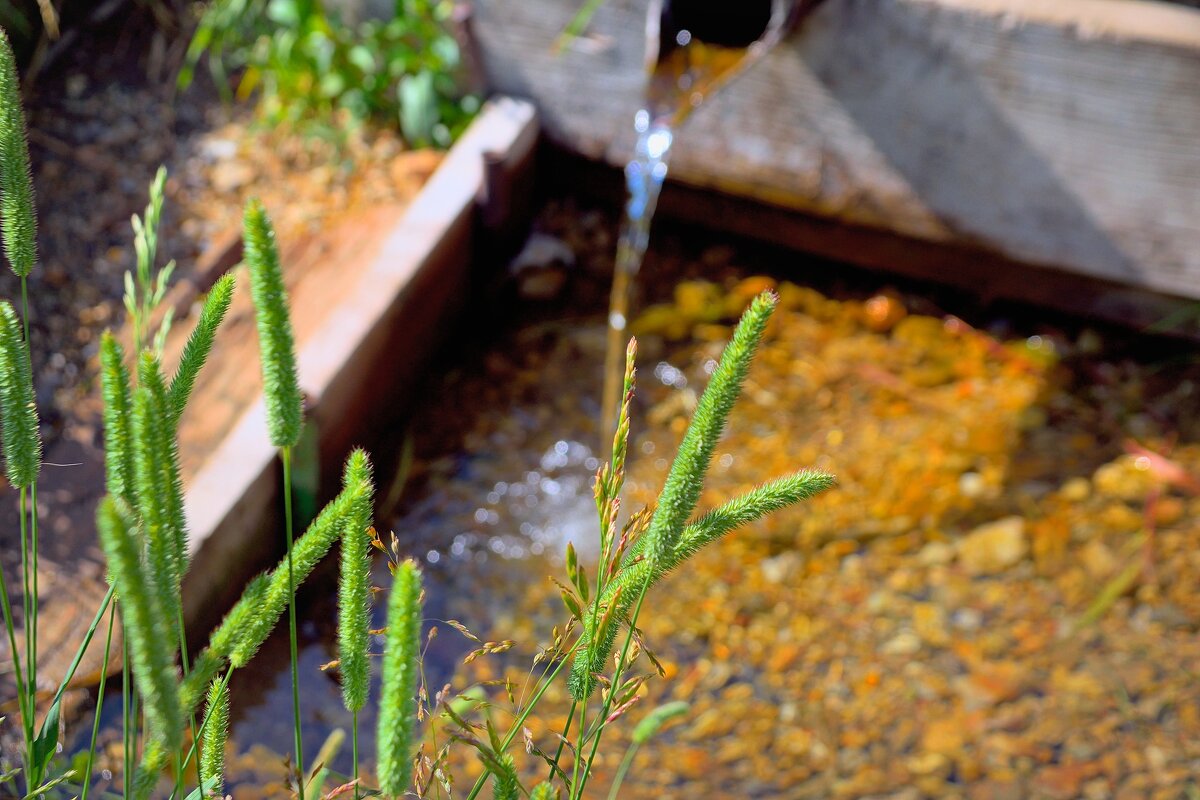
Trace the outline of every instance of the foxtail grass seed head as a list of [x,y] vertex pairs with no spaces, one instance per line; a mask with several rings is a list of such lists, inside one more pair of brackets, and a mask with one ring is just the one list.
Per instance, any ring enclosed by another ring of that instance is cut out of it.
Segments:
[[134,800],[149,800],[160,780],[164,771],[168,765],[170,757],[170,749],[160,739],[152,738],[145,744],[141,762],[136,771],[133,784],[133,794]]
[[339,658],[344,702],[347,709],[355,713],[365,705],[369,684],[370,571],[370,529],[373,500],[371,465],[365,451],[355,450],[348,461],[346,471],[346,489],[355,484],[361,488],[346,517],[341,542],[342,554],[339,588]]
[[136,499],[131,422],[132,406],[129,373],[124,362],[124,352],[110,331],[106,331],[102,336],[100,350],[100,375],[104,410],[103,414],[104,428],[106,486],[108,493],[123,500],[132,508],[136,508]]
[[210,637],[209,648],[213,653],[223,658],[229,658],[245,633],[252,628],[255,618],[259,616],[270,586],[270,572],[256,575],[245,587],[241,597],[228,612],[222,622]]
[[7,35],[0,29],[0,227],[6,256],[14,273],[23,278],[29,275],[36,261],[36,223],[34,199],[19,82],[14,56]]
[[235,281],[232,273],[226,273],[213,286],[209,292],[196,325],[184,347],[177,372],[170,385],[169,392],[169,403],[175,426],[184,411],[198,374],[210,354],[216,331],[225,317],[231,302]]
[[157,471],[157,480],[160,502],[163,506],[164,516],[174,545],[181,578],[186,573],[189,559],[188,535],[184,511],[182,481],[180,471],[176,428],[171,419],[172,408],[159,359],[151,353],[143,352],[139,361],[139,379],[142,385],[149,390],[155,419],[153,455]]
[[547,781],[539,784],[533,789],[530,795],[530,800],[557,800],[557,796],[552,785]]
[[753,300],[739,322],[700,400],[673,462],[646,535],[649,557],[660,562],[667,562],[688,518],[697,504],[712,454],[724,428],[726,420],[740,392],[754,354],[770,316],[777,303],[777,297],[772,292],[764,292]]
[[390,797],[399,797],[407,790],[412,778],[412,748],[416,717],[416,698],[422,612],[421,599],[421,574],[413,561],[407,560],[396,569],[389,599],[386,642],[382,668],[382,691],[377,741],[379,755],[378,774],[381,794]]
[[665,573],[675,568],[700,547],[740,525],[783,506],[804,499],[832,485],[832,476],[808,471],[771,483],[715,511],[700,528],[689,528],[685,523],[697,504],[712,453],[739,393],[778,297],[766,291],[754,299],[740,321],[704,393],[678,451],[646,533],[625,554],[620,571],[603,587],[597,612],[585,618],[580,644],[568,680],[568,689],[576,700],[585,700],[596,687],[596,674],[606,667],[619,625],[611,624],[599,631],[600,620],[605,617],[624,622],[635,599]]
[[10,483],[17,487],[27,487],[36,480],[40,469],[42,451],[38,418],[33,389],[31,369],[27,351],[24,345],[21,324],[15,311],[9,303],[0,301],[0,431],[6,463],[6,474]]
[[677,567],[706,545],[734,530],[771,513],[811,498],[835,486],[837,481],[831,474],[816,470],[803,470],[794,474],[767,483],[707,513],[686,527],[667,564],[668,570]]
[[280,448],[294,446],[299,438],[302,420],[302,399],[298,383],[293,335],[286,292],[282,277],[274,231],[263,207],[257,200],[250,200],[246,207],[244,217],[244,259],[250,271],[252,297],[256,315],[269,432],[272,444]]
[[159,603],[171,621],[170,628],[174,635],[170,641],[178,641],[178,618],[180,610],[180,589],[185,567],[180,550],[180,541],[185,534],[174,529],[177,522],[174,505],[181,505],[181,498],[171,499],[173,494],[167,462],[174,447],[173,434],[166,412],[161,376],[155,358],[148,352],[144,352],[139,362],[140,385],[133,396],[134,468],[138,507],[144,526],[146,561],[150,569],[151,582],[157,587]]
[[[234,668],[242,668],[251,660],[273,629],[293,596],[289,591],[288,566],[285,558],[269,575],[260,601],[247,616],[246,624],[238,634],[231,636],[233,643],[228,658]],[[356,486],[344,490],[322,510],[303,535],[295,541],[293,548],[294,585],[299,587],[342,533],[345,518],[362,488]]]
[[230,711],[227,685],[219,677],[211,682],[207,698],[200,772],[202,785],[213,784],[210,796],[220,798],[224,797],[225,751],[228,734],[229,715]]
[[182,713],[186,715],[192,714],[207,691],[210,684],[226,666],[227,662],[224,656],[218,654],[210,647],[206,647],[196,657],[189,672],[180,683],[179,696]]
[[177,639],[170,635],[171,626],[155,591],[145,573],[132,519],[127,509],[120,509],[120,501],[106,496],[97,510],[97,526],[99,537],[118,596],[123,629],[128,640],[135,684],[143,701],[152,738],[163,742],[168,750],[178,748],[181,742],[182,718],[176,670],[172,657]]
[[507,753],[499,757],[496,768],[493,772],[493,794],[494,800],[517,800],[521,797],[519,782],[513,757]]

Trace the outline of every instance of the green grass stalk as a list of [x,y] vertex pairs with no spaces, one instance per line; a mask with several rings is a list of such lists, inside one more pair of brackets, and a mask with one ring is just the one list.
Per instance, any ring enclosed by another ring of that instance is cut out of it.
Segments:
[[610,789],[608,800],[617,800],[620,788],[631,766],[637,751],[643,744],[657,734],[664,724],[674,718],[686,714],[689,709],[689,704],[683,701],[674,701],[659,706],[639,722],[632,733],[631,742],[619,766]]
[[[510,727],[508,732],[501,741],[501,750],[506,750],[522,727],[529,715],[555,680],[579,649],[583,639],[577,639],[575,643],[567,653],[560,659],[552,672],[542,680],[531,699]],[[475,800],[486,782],[486,773],[479,777],[467,796],[466,800]]]
[[297,783],[299,800],[304,800],[305,776],[301,724],[298,661],[298,642],[295,606],[295,585],[293,550],[292,494],[291,489],[291,446],[286,446],[281,449],[284,480],[285,531],[287,547],[287,571],[290,666],[292,690],[295,757],[298,779]]
[[292,554],[292,507],[291,450],[299,440],[302,422],[302,400],[297,377],[294,338],[273,227],[260,202],[251,199],[246,205],[243,224],[244,258],[250,272],[252,298],[255,310],[269,434],[272,444],[280,449],[284,475],[285,532],[288,564],[288,592],[289,640],[292,682],[295,755],[298,774],[298,798],[304,800],[305,780],[302,739],[298,669],[298,650],[294,604],[295,594]]
[[[41,443],[38,434],[36,447],[37,455],[37,465],[34,469],[30,483],[30,520],[29,518],[32,580],[31,594],[33,603],[27,610],[31,621],[30,625],[31,633],[28,643],[28,660],[31,665],[32,678],[29,683],[31,694],[31,708],[36,708],[36,694],[38,623],[40,595],[39,578],[39,527],[37,480],[40,469]],[[27,275],[21,275],[23,342],[23,358],[29,384],[30,409],[34,418],[34,432],[38,432],[34,402],[31,347],[29,328],[29,310],[27,284]],[[40,785],[43,775],[33,775],[35,781]]]
[[[33,599],[31,593],[29,543],[27,528],[27,487],[21,487],[19,491],[19,515],[20,555],[22,576],[23,630],[25,645],[25,682],[28,693],[26,700],[29,713],[25,721],[26,728],[25,733],[26,738],[29,793],[36,786],[35,777],[32,773],[33,761],[32,747],[34,739],[34,732],[36,704],[36,675],[33,669],[33,659],[30,652]],[[14,670],[19,672],[22,668],[17,652],[14,651]]]
[[122,635],[122,752],[123,762],[122,785],[122,797],[126,800],[130,799],[131,782],[134,770],[134,750],[136,739],[134,697],[131,686],[131,677],[129,645],[128,636]]
[[93,773],[93,769],[99,730],[100,718],[99,710],[102,708],[108,680],[108,667],[110,656],[112,639],[117,613],[117,606],[113,603],[109,608],[109,620],[103,657],[102,662],[100,684],[98,689],[90,741],[86,761],[84,780],[80,800],[87,800],[89,794]]
[[584,789],[591,775],[592,768],[602,735],[607,726],[613,698],[625,669],[628,665],[628,656],[633,639],[633,635],[650,583],[645,581],[641,587],[629,624],[622,650],[611,680],[611,686],[605,696],[601,712],[598,718],[594,731],[581,737],[576,745],[578,761],[590,737],[591,749],[587,757],[585,766],[578,780],[573,782],[571,797],[575,799],[582,798]]

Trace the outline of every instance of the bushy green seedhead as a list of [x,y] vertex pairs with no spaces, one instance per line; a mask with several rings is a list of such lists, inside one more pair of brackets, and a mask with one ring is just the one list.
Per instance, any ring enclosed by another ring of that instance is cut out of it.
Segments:
[[15,311],[7,301],[0,301],[0,431],[6,463],[6,474],[10,483],[17,487],[27,487],[36,480],[40,469],[42,448],[28,352],[23,343],[22,326]]
[[677,452],[646,534],[649,558],[662,563],[668,562],[688,518],[696,507],[716,444],[722,434],[726,420],[738,396],[769,318],[778,300],[773,293],[765,292],[753,300],[739,322],[698,404],[696,411]]
[[19,79],[12,50],[6,34],[0,29],[0,224],[6,256],[14,273],[23,278],[29,275],[36,261],[36,218],[23,111],[21,101]]
[[134,348],[139,351],[148,344],[160,358],[173,320],[174,308],[168,308],[160,323],[159,330],[151,338],[148,326],[155,311],[165,298],[168,284],[176,264],[172,260],[159,269],[155,269],[159,230],[167,172],[164,166],[160,166],[149,190],[149,201],[142,218],[134,214],[131,220],[134,233],[136,272],[125,271],[124,303],[134,330]]
[[556,794],[552,785],[547,781],[539,784],[533,789],[530,795],[530,800],[556,800]]
[[[133,395],[134,470],[137,505],[144,527],[146,558],[159,594],[162,607],[172,620],[177,620],[180,612],[180,590],[187,563],[187,537],[184,525],[182,494],[174,432],[166,400],[166,392],[157,360],[146,350],[139,360],[138,368],[140,385]],[[176,635],[172,641],[178,641],[177,621],[170,627]]]
[[270,586],[271,573],[263,573],[254,577],[245,587],[241,597],[229,611],[218,628],[214,630],[210,638],[209,648],[214,654],[227,659],[241,640],[245,632],[252,626],[254,618],[260,615],[264,603]]
[[193,714],[209,685],[227,665],[226,656],[216,653],[211,646],[203,649],[194,660],[191,668],[180,684],[179,693],[181,709],[185,715]]
[[803,470],[794,474],[767,483],[707,513],[686,527],[669,560],[669,570],[681,564],[706,545],[734,530],[769,514],[813,497],[833,487],[837,483],[833,475],[817,470]]
[[341,545],[342,554],[339,588],[339,658],[344,704],[349,711],[356,712],[362,708],[366,700],[369,684],[370,566],[370,529],[373,500],[371,465],[365,451],[355,450],[350,457],[346,470],[346,489],[356,486],[361,488],[351,506],[344,522]]
[[183,725],[176,672],[172,657],[175,651],[170,621],[160,603],[158,593],[146,574],[142,562],[134,524],[128,509],[120,509],[120,501],[107,496],[98,507],[97,524],[100,540],[118,595],[123,629],[128,640],[136,687],[142,698],[153,739],[161,741],[168,750],[179,747]]
[[135,800],[149,800],[170,760],[170,749],[159,739],[153,738],[146,741],[143,751],[142,759],[137,768],[134,778],[132,795]]
[[200,772],[202,786],[212,782],[214,786],[210,793],[213,797],[224,798],[225,750],[227,740],[230,709],[227,685],[218,678],[211,681],[206,704],[206,721],[204,725]]
[[173,422],[177,425],[193,389],[196,378],[211,351],[217,329],[223,320],[230,306],[235,283],[233,273],[227,273],[216,282],[209,292],[197,323],[184,347],[178,369],[169,387],[169,405],[171,409]]
[[252,300],[255,308],[270,439],[275,447],[292,447],[298,442],[302,421],[302,398],[298,383],[293,335],[286,292],[281,272],[274,231],[263,207],[257,200],[250,200],[246,207],[244,217],[244,259],[250,271]]
[[[296,586],[304,580],[342,534],[345,518],[363,490],[360,485],[345,490],[326,506],[301,537],[296,540],[293,549],[293,566]],[[255,613],[251,615],[228,655],[231,666],[241,668],[249,662],[270,633],[290,601],[288,586],[288,567],[286,559],[269,574],[266,589]],[[222,635],[222,629],[218,629],[217,635]]]
[[713,450],[740,390],[776,299],[770,292],[757,297],[743,316],[712,377],[683,440],[646,533],[635,542],[624,555],[620,569],[601,591],[596,613],[585,618],[580,644],[567,685],[576,700],[586,700],[596,685],[595,675],[605,668],[620,626],[611,623],[599,631],[600,621],[606,617],[626,622],[631,607],[650,585],[681,564],[703,546],[730,531],[768,513],[807,498],[834,485],[832,477],[822,472],[805,471],[770,483],[715,510],[690,525],[685,524],[698,501]]
[[379,789],[384,796],[397,797],[407,791],[412,778],[412,748],[416,717],[416,698],[422,612],[421,595],[421,573],[413,561],[407,560],[396,569],[390,596],[387,620],[387,635],[382,668],[382,692],[377,739]]
[[507,753],[499,757],[492,776],[494,800],[519,800],[521,795],[519,782],[513,757]]
[[124,352],[110,331],[106,331],[102,336],[100,350],[100,375],[104,413],[106,487],[110,495],[121,499],[132,508],[137,508],[133,455],[132,432],[132,404],[129,373],[124,362]]

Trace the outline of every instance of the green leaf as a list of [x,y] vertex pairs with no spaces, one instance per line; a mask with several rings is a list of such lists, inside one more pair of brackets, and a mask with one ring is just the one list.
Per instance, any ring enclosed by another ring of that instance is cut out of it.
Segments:
[[427,70],[423,70],[413,75],[406,75],[401,79],[398,90],[400,103],[400,123],[403,136],[412,146],[428,145],[432,140],[434,127],[439,120],[433,73]]
[[40,730],[33,743],[31,772],[34,783],[40,783],[45,774],[46,768],[57,749],[60,721],[60,714],[61,698],[54,701],[47,713]]
[[303,21],[299,4],[294,0],[271,0],[267,7],[267,18],[284,27],[298,28]]
[[574,619],[582,621],[583,617],[582,609],[577,598],[566,589],[562,589],[561,594],[564,604],[571,615]]
[[36,789],[25,796],[24,800],[32,800],[36,798],[45,796],[57,787],[75,778],[75,773],[72,769],[42,784]]
[[186,796],[186,800],[204,800],[212,795],[218,786],[218,782],[215,778],[210,778],[194,789]]
[[361,45],[352,46],[346,55],[349,62],[365,73],[371,73],[375,71],[377,66],[374,54],[368,47]]
[[669,721],[685,714],[690,710],[690,705],[684,701],[673,701],[657,707],[638,723],[634,730],[631,737],[632,742],[637,745],[643,744],[657,734],[662,727]]

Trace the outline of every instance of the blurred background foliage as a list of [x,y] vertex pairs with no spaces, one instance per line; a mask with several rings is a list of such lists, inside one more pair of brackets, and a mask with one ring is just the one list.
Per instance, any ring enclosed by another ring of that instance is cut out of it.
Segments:
[[206,66],[226,99],[254,100],[262,123],[337,141],[355,128],[368,124],[396,126],[411,146],[449,146],[478,110],[479,99],[464,90],[464,70],[459,46],[451,29],[453,0],[210,0],[204,4],[173,0],[107,0],[99,5],[88,0],[0,0],[0,25],[7,31],[22,62],[27,64],[41,44],[59,38],[59,28],[84,27],[102,6],[123,5],[128,13],[148,10],[157,21],[190,40],[178,77],[180,89],[192,84],[197,69]]
[[367,123],[398,124],[406,140],[413,146],[448,146],[477,111],[478,99],[461,91],[462,71],[459,47],[448,26],[454,4],[445,0],[396,0],[389,10],[365,3],[325,3],[320,0],[213,0],[202,12],[179,78],[182,87],[191,82],[196,66],[205,55],[219,87],[231,87],[230,75],[237,75],[235,93],[240,98],[256,96],[263,121],[272,125],[286,125],[320,135],[333,135],[344,126]]

